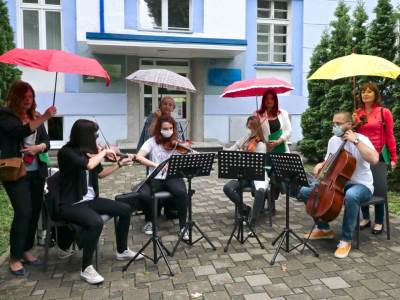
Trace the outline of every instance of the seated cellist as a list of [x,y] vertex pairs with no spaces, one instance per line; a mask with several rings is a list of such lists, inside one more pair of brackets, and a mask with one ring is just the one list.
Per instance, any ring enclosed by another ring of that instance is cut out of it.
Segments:
[[[372,195],[374,190],[372,173],[370,168],[370,164],[376,164],[379,160],[379,155],[368,138],[361,134],[352,131],[352,115],[348,112],[339,112],[334,115],[332,124],[333,128],[332,131],[334,135],[329,139],[325,160],[314,167],[314,175],[318,176],[330,154],[336,153],[343,141],[348,141],[343,148],[355,158],[356,162],[356,168],[351,178],[345,186],[344,193],[344,211],[342,227],[342,235],[334,255],[338,258],[346,258],[350,252],[353,233],[358,222],[357,217],[362,203],[368,201]],[[318,219],[316,222],[317,227],[311,232],[304,236],[313,239],[334,239],[334,232],[330,229],[329,224]],[[299,193],[299,198],[306,203],[313,187],[302,187]]]

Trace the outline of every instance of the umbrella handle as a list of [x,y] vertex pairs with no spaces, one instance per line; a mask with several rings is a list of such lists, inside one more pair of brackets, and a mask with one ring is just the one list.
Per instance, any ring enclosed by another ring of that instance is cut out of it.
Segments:
[[58,72],[56,72],[55,81],[53,96],[53,99],[52,106],[56,105],[55,104],[55,100],[56,90],[57,84]]

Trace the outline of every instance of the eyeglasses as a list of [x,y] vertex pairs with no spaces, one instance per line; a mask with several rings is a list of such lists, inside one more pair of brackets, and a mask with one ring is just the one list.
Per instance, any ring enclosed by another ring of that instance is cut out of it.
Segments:
[[349,123],[349,121],[345,122],[332,122],[332,125],[335,126],[341,126],[347,123]]
[[98,133],[95,133],[95,137],[96,139],[100,136],[99,135]]

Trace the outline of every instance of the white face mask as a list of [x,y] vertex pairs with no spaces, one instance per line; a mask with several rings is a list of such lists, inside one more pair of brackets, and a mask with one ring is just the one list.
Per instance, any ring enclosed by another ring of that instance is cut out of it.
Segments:
[[166,138],[170,138],[173,134],[173,130],[161,130],[160,132],[163,137]]
[[252,135],[252,133],[251,129],[247,128],[246,131],[247,135],[250,136]]

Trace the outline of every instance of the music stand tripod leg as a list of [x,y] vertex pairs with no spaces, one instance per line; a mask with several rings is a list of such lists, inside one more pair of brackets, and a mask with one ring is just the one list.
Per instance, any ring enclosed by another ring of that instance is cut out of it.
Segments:
[[286,238],[286,236],[288,233],[287,231],[283,231],[281,234],[281,240],[279,242],[278,246],[270,263],[270,265],[274,265],[276,258],[279,253],[279,252],[282,247],[282,245]]
[[[145,257],[153,261],[154,264],[157,264],[160,258],[162,257],[165,262],[172,277],[174,275],[171,268],[167,258],[165,252],[169,254],[169,252],[166,248],[162,243],[157,233],[157,218],[158,212],[157,214],[158,209],[157,200],[154,196],[152,188],[150,182],[150,193],[152,196],[153,207],[152,214],[152,220],[151,220],[153,228],[152,236],[149,239],[145,244],[138,252],[128,263],[128,264],[123,267],[123,272],[127,270],[131,263],[135,260],[137,256],[141,253],[152,243],[153,247],[153,259],[146,255]],[[158,255],[157,249],[159,249],[161,256]]]
[[247,220],[246,221],[245,220],[246,224],[248,227],[252,235],[252,237],[256,238],[257,241],[262,249],[264,249],[265,248],[261,241],[260,240],[258,236],[255,232],[253,228],[252,228]]
[[306,246],[307,248],[313,253],[315,257],[318,257],[319,255],[315,249],[308,243],[309,239],[306,239],[302,238],[295,233],[295,232],[291,230],[290,233],[300,241],[302,243],[299,246],[302,244],[303,246],[302,250],[300,250],[300,252],[301,254]]
[[[188,191],[189,189],[188,197],[189,195],[188,202],[188,219],[186,223],[184,228],[180,234],[171,254],[173,257],[175,253],[181,241],[182,241],[192,246],[198,241],[203,238],[205,238],[208,243],[209,243],[213,250],[216,250],[216,248],[209,239],[204,233],[195,223],[192,218],[192,194],[193,196],[194,192],[192,189],[192,180],[193,176],[188,175],[184,176],[188,179]],[[198,230],[201,236],[199,239],[194,242],[193,241],[192,239],[193,235],[193,226]],[[189,241],[183,241],[183,237],[187,231],[189,235]]]
[[228,249],[233,237],[234,237],[236,230],[238,227],[238,223],[239,221],[237,217],[235,220],[235,224],[231,234],[224,249],[224,252],[227,252]]

